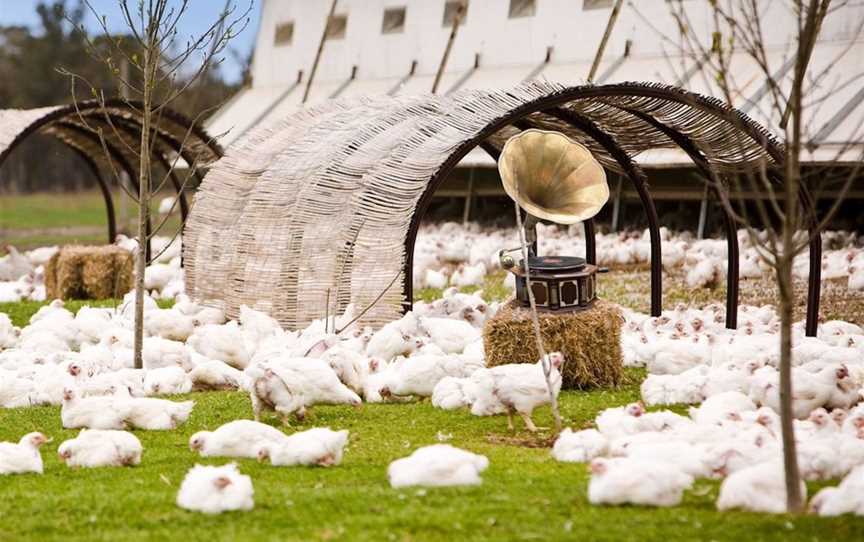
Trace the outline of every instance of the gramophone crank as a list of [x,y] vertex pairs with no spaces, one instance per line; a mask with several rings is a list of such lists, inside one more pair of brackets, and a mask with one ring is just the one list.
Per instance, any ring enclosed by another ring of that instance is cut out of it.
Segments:
[[[604,169],[584,146],[557,132],[529,129],[509,139],[505,145],[497,163],[505,191],[527,214],[524,226],[529,255],[527,263],[535,299],[538,309],[556,311],[573,311],[589,308],[596,297],[596,266],[587,263],[584,258],[569,256],[539,256],[536,252],[536,224],[540,219],[562,224],[574,224],[589,219],[598,213],[610,196]],[[498,251],[501,265],[515,275],[517,298],[523,306],[530,306],[526,285],[525,265],[518,248]]]

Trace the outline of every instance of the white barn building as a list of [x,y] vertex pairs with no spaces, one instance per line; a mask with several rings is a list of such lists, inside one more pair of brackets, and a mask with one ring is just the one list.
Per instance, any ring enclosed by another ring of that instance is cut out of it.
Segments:
[[[508,88],[526,80],[541,78],[568,85],[584,85],[616,0],[461,0],[466,7],[436,93],[443,94],[469,88]],[[431,93],[451,32],[459,0],[339,0],[305,104],[362,95]],[[301,105],[333,0],[262,0],[262,14],[251,70],[251,85],[243,89],[208,121],[210,133],[225,134],[220,141],[226,148],[251,128],[278,118]],[[864,111],[864,36],[861,32],[864,4],[852,1],[828,16],[810,63],[815,80],[809,100],[819,103],[808,109],[807,131],[812,150],[806,159],[817,162],[835,158],[837,149],[854,143],[854,152],[845,154],[850,161],[860,156]],[[626,0],[620,12],[593,82],[599,84],[629,81],[653,81],[679,86],[701,94],[721,96],[713,77],[694,54],[682,54],[680,33],[668,0]],[[730,66],[736,92],[734,105],[772,130],[780,130],[763,73],[747,53],[735,52]],[[765,2],[765,41],[770,69],[777,80],[791,80],[795,49],[794,32],[796,22],[785,2]],[[690,26],[702,38],[701,45],[711,50],[713,25],[709,3],[702,0],[687,0],[673,5],[686,8]],[[463,160],[463,173],[477,169],[481,174],[473,193],[499,193],[491,159],[478,149]],[[653,171],[689,166],[691,161],[678,151],[666,150],[645,153],[636,159]],[[666,197],[701,199],[701,189],[676,190],[674,181]],[[443,192],[452,195],[463,192],[467,173],[454,185]]]

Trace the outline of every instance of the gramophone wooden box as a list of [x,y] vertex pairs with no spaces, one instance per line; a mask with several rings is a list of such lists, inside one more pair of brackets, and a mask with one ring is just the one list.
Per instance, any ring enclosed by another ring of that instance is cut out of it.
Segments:
[[[590,308],[596,297],[596,279],[597,267],[586,263],[583,258],[562,256],[549,256],[545,257],[529,257],[529,266],[532,289],[538,310],[551,311],[576,311]],[[516,298],[525,307],[530,306],[524,271],[521,265],[510,270],[515,274],[516,286]]]

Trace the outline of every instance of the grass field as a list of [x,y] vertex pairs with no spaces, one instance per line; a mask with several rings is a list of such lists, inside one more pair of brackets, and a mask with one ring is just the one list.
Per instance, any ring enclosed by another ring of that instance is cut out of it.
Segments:
[[[23,250],[49,245],[78,243],[87,244],[105,243],[107,239],[107,218],[104,200],[99,191],[69,194],[61,193],[42,193],[23,195],[0,194],[0,232],[4,241],[2,245],[10,243]],[[134,230],[136,207],[125,195],[118,193],[113,196],[118,232],[129,232]],[[163,229],[163,235],[172,235],[179,225],[179,219],[173,215]],[[170,193],[155,196],[152,207],[155,225],[159,201]],[[126,198],[126,221],[123,220],[123,198]]]

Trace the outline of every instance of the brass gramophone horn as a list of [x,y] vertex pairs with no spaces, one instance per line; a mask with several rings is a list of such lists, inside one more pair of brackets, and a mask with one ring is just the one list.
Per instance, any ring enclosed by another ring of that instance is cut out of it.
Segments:
[[509,139],[505,145],[498,161],[498,167],[506,193],[532,216],[560,224],[572,224],[584,221],[597,214],[610,197],[604,169],[587,148],[558,132],[530,129]]

